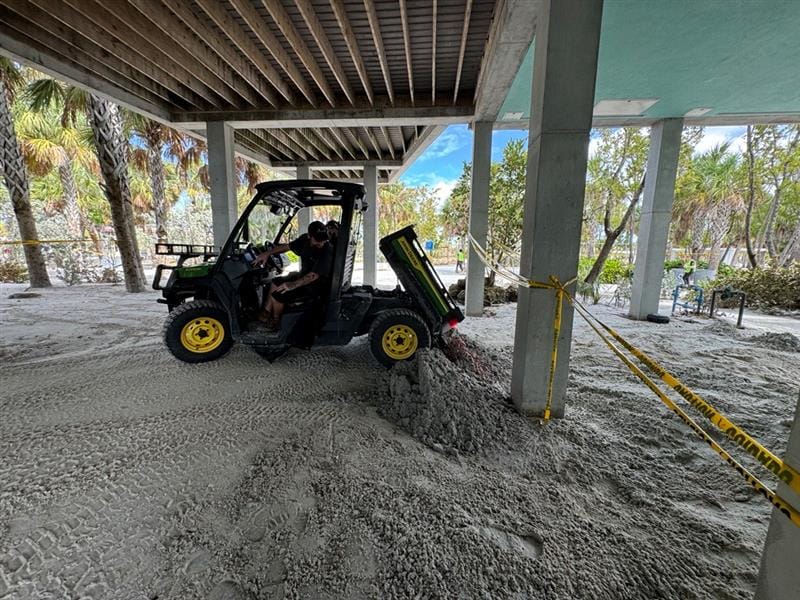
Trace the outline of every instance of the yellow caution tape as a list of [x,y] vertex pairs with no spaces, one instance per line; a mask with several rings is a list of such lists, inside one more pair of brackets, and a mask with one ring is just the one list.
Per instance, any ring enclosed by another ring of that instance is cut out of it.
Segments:
[[565,297],[570,297],[565,287],[575,282],[577,278],[573,278],[563,284],[554,276],[550,276],[550,283],[530,280],[506,268],[495,261],[491,260],[487,253],[470,233],[468,235],[469,241],[482,262],[491,270],[501,277],[521,286],[537,289],[553,289],[556,293],[556,297],[553,326],[553,339],[545,409],[541,420],[546,421],[550,420],[554,379],[557,364],[558,344],[562,320],[563,304]]
[[554,275],[550,277],[551,283],[536,282],[523,277],[490,259],[485,251],[470,234],[469,239],[476,253],[485,265],[499,276],[521,286],[539,289],[554,289],[556,293],[553,345],[551,353],[550,371],[544,420],[549,420],[554,376],[557,360],[557,344],[560,332],[562,312],[562,304],[565,298],[597,334],[615,355],[683,421],[724,460],[732,467],[755,489],[795,524],[800,527],[800,512],[761,481],[723,448],[692,418],[660,389],[657,384],[629,359],[600,328],[604,330],[673,389],[684,398],[728,437],[752,455],[766,468],[776,475],[796,492],[800,491],[800,473],[781,460],[701,397],[693,392],[646,354],[625,340],[615,331],[603,323],[565,289],[575,278],[563,285]]
[[662,401],[666,406],[676,414],[702,439],[710,445],[712,449],[740,474],[755,489],[777,508],[796,525],[800,528],[800,513],[790,504],[778,495],[741,464],[737,461],[682,409],[678,406],[642,371],[592,322],[592,318],[600,323],[581,303],[569,296],[569,300],[576,310],[605,343],[641,381],[647,385]]
[[746,432],[699,395],[687,387],[676,377],[665,369],[656,361],[624,339],[613,329],[595,318],[598,324],[603,328],[616,340],[671,388],[677,392],[714,425],[730,439],[754,457],[761,464],[789,486],[794,491],[800,495],[800,473],[775,455]]
[[0,245],[35,245],[46,244],[69,243],[88,243],[94,241],[90,239],[87,240],[83,239],[75,239],[71,240],[18,240],[0,240]]

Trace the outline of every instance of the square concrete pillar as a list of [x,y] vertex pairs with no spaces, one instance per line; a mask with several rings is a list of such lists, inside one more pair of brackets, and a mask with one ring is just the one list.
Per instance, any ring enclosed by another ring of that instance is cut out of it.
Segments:
[[[800,528],[794,524],[775,507],[772,514],[762,558],[756,591],[755,600],[797,600],[800,596],[800,569],[797,564],[800,559]],[[800,399],[799,397],[787,450],[783,460],[796,470],[800,470]],[[779,496],[791,504],[795,509],[800,510],[800,497],[792,491],[786,483],[781,482],[777,491]]]
[[646,319],[647,314],[658,314],[660,294],[673,201],[683,122],[680,118],[660,121],[651,127],[650,142],[637,244],[637,248],[629,311],[631,317],[637,319]]
[[[564,282],[576,277],[580,244],[589,136],[592,118],[599,39],[603,4],[602,0],[544,0],[537,18],[534,58],[532,100],[520,272],[525,278],[548,283],[551,274]],[[551,352],[553,344],[553,320],[556,296],[553,290],[521,288],[517,313],[512,373],[512,396],[518,410],[524,415],[543,416],[547,403]],[[550,414],[556,417],[563,416],[570,355],[573,311],[567,303],[563,311]],[[573,283],[567,289],[573,294],[575,287]]]
[[[297,213],[298,221],[298,236],[307,233],[309,224],[312,220],[312,212],[311,208],[304,208]],[[312,179],[311,167],[307,165],[296,167],[296,178],[299,180],[308,180]]]
[[212,214],[213,240],[214,246],[222,248],[237,220],[236,181],[234,158],[233,128],[225,122],[216,121],[206,123],[207,137],[207,150]]
[[[470,204],[469,211],[469,233],[484,249],[487,245],[488,225],[489,192],[493,122],[475,122],[473,129],[473,147]],[[465,307],[467,316],[482,316],[483,306],[485,275],[485,267],[472,246],[469,243],[466,273]]]
[[367,209],[363,217],[363,285],[377,286],[377,261],[379,204],[377,166],[373,165],[365,165],[364,170],[365,200],[367,205]]

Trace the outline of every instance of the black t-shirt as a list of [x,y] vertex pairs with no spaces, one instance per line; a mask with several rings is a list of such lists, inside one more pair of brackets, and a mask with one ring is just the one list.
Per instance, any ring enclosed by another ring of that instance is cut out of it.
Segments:
[[333,249],[327,241],[321,248],[314,248],[311,244],[308,234],[304,234],[289,243],[290,250],[300,257],[301,264],[300,275],[305,275],[311,272],[317,273],[320,278],[329,277],[333,260]]

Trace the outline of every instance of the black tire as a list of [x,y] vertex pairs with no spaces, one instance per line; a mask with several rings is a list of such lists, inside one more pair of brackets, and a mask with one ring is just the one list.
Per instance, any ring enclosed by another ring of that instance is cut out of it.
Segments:
[[169,314],[165,322],[163,332],[165,344],[173,356],[184,362],[197,363],[215,360],[227,353],[233,345],[228,316],[225,310],[218,303],[208,300],[194,300],[175,307]]
[[670,322],[670,318],[667,316],[655,314],[649,314],[645,317],[647,321],[659,324],[666,324]]
[[[371,352],[378,362],[385,366],[390,367],[399,362],[413,358],[417,350],[431,348],[431,334],[426,324],[418,314],[408,309],[391,309],[380,313],[376,316],[369,330],[369,340]],[[391,338],[393,331],[397,334],[393,341]],[[386,344],[383,338],[387,338]]]

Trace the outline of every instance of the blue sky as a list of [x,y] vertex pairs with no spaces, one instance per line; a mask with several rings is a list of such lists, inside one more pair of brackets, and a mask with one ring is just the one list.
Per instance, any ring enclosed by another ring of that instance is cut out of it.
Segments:
[[[463,163],[471,161],[472,141],[472,132],[467,125],[450,125],[440,136],[409,168],[399,179],[410,186],[427,185],[435,189],[441,201],[447,198],[461,172]],[[741,152],[744,146],[745,127],[707,127],[697,149],[698,152],[703,152],[721,143],[730,142],[732,151]],[[492,151],[492,160],[497,162],[501,159],[503,148],[511,139],[527,139],[527,131],[519,130],[497,130],[493,132]],[[592,152],[592,143],[590,143],[590,155]]]

